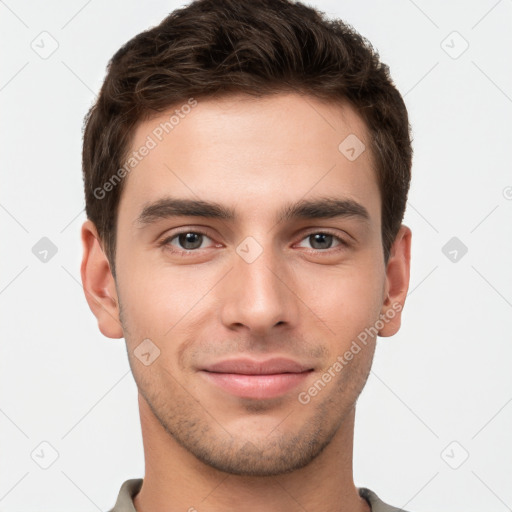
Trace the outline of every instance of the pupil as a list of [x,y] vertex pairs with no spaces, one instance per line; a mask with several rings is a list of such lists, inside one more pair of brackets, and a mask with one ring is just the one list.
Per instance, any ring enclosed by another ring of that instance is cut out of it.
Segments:
[[[333,235],[319,233],[321,234],[318,234],[312,235],[314,241],[312,245],[315,248],[327,248],[324,246],[325,244],[325,240],[326,236],[328,240],[330,243]],[[320,247],[315,247],[315,243],[317,243],[317,241],[320,241]],[[328,248],[329,248],[331,244],[327,243]],[[322,241],[323,243],[324,245],[322,245]]]
[[[202,235],[194,233],[184,233],[179,236],[180,240],[179,240],[181,245],[187,250],[191,249],[195,249],[201,245],[201,240],[200,238]],[[197,239],[194,243],[194,237],[199,239],[199,243],[197,243]],[[192,246],[189,245],[192,244]]]

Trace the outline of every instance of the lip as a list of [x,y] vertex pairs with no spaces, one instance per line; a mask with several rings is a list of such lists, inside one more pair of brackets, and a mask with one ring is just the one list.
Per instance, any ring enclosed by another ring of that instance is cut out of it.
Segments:
[[251,375],[265,375],[289,373],[300,373],[312,369],[310,366],[307,366],[290,359],[284,358],[273,358],[260,361],[246,358],[240,358],[221,361],[206,366],[202,369],[206,371],[218,373],[240,374]]
[[261,399],[275,398],[283,395],[295,388],[305,380],[313,370],[312,368],[292,360],[284,358],[274,358],[261,361],[249,359],[236,359],[226,360],[211,364],[201,370],[201,374],[211,383],[231,394],[242,398]]

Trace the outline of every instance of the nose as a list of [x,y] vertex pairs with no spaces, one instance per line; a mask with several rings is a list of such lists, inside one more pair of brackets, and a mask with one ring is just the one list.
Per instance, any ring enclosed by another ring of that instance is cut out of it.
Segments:
[[235,330],[247,329],[253,336],[269,336],[276,327],[283,328],[290,328],[295,326],[299,318],[298,299],[294,293],[291,272],[287,271],[285,259],[269,247],[262,249],[261,254],[253,261],[244,258],[235,252],[233,258],[233,267],[222,282],[221,296],[221,321],[228,329]]

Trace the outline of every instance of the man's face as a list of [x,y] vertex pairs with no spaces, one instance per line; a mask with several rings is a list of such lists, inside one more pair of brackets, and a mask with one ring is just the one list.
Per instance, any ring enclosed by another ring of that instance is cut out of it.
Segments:
[[[132,151],[146,144],[149,136],[157,143],[127,176],[119,207],[117,237],[116,286],[130,363],[142,399],[167,432],[198,459],[221,470],[237,474],[274,475],[302,467],[315,458],[332,439],[352,410],[369,374],[376,341],[372,335],[341,371],[332,370],[335,362],[347,352],[358,335],[379,319],[387,293],[381,234],[381,200],[369,149],[353,160],[351,150],[343,152],[337,148],[352,133],[369,148],[366,126],[354,110],[291,93],[257,99],[244,96],[199,101],[160,142],[154,133],[159,124],[167,122],[175,109],[137,126]],[[305,216],[278,218],[285,206],[321,198],[352,201],[363,207],[349,215],[321,218],[310,209]],[[168,198],[218,203],[234,213],[234,218],[186,215],[162,216],[162,210],[147,207]],[[331,380],[315,392],[307,393],[330,367]],[[282,358],[298,365],[286,366]]]

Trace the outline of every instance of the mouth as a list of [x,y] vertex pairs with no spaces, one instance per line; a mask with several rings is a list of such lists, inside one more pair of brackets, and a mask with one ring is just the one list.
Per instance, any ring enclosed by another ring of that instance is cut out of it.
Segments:
[[212,364],[202,369],[200,373],[204,376],[209,383],[234,396],[259,400],[274,398],[284,395],[300,385],[314,370],[312,368],[292,360],[280,358],[275,358],[263,361],[258,361],[247,359],[239,359],[227,360]]

